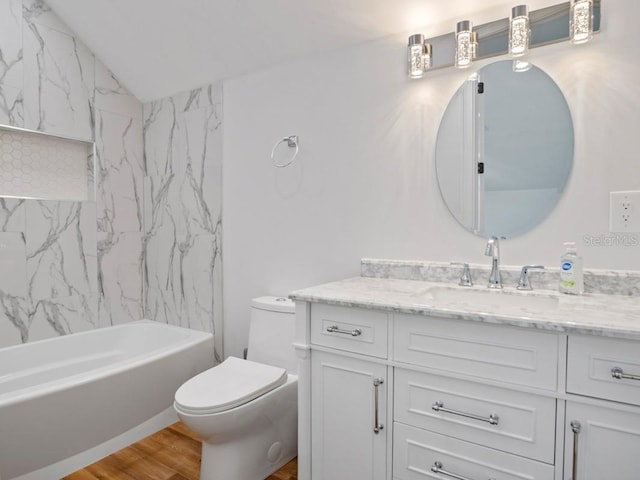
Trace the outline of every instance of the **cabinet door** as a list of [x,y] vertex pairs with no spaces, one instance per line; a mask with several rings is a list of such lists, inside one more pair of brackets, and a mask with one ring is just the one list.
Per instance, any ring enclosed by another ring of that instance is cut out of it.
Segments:
[[[565,461],[564,476],[565,480],[640,480],[640,410],[635,413],[617,410],[613,408],[578,404],[567,401],[567,409],[565,435]],[[574,476],[574,459],[576,471]]]
[[[316,351],[312,352],[312,397],[311,401],[312,417],[312,480],[383,480],[386,475],[386,449],[387,427],[386,417],[387,375],[387,367],[361,360]],[[383,426],[375,433],[376,407],[378,426]]]

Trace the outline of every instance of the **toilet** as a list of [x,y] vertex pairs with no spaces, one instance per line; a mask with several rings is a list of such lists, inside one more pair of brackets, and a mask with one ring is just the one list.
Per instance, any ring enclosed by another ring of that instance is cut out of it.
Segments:
[[202,438],[201,480],[263,480],[297,455],[297,367],[295,351],[293,346],[295,322],[294,304],[291,300],[280,297],[262,297],[252,300],[247,360],[230,357],[217,366],[201,373],[184,383],[176,392],[174,406],[179,418]]

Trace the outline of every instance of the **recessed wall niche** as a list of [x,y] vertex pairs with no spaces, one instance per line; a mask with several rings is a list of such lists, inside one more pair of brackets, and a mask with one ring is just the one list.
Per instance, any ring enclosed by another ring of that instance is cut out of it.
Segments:
[[94,143],[49,134],[41,132],[0,125],[0,197],[6,197],[50,200],[95,201],[94,150]]

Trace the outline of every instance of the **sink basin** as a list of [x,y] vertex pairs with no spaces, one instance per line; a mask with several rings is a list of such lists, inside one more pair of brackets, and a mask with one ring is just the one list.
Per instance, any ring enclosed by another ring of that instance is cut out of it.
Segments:
[[530,292],[523,292],[516,290],[498,290],[457,287],[431,287],[414,296],[415,299],[436,306],[440,305],[453,306],[458,305],[466,307],[497,310],[506,308],[539,311],[554,309],[558,308],[559,300],[557,296]]

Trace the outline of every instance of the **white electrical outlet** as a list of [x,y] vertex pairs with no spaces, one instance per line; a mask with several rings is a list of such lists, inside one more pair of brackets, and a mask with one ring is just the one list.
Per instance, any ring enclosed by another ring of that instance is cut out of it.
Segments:
[[640,232],[640,191],[623,191],[621,192],[610,192],[610,204],[609,227],[610,232]]

